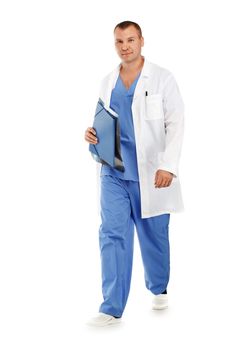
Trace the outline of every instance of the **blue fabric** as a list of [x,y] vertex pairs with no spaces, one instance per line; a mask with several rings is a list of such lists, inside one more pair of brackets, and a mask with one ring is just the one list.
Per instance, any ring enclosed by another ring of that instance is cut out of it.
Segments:
[[133,256],[134,226],[136,226],[143,262],[145,274],[145,283],[148,290],[155,294],[160,294],[167,288],[170,272],[170,262],[169,241],[168,234],[170,215],[169,213],[144,219],[141,218],[140,193],[139,182],[135,181],[121,179],[110,175],[101,176],[101,224],[99,230],[99,243],[101,255],[102,283],[102,291],[104,300],[98,311],[118,317],[121,317],[125,308],[130,288]]
[[129,180],[139,181],[138,172],[136,152],[135,138],[131,106],[132,106],[133,97],[136,85],[140,75],[140,72],[128,90],[126,89],[120,76],[120,73],[119,75],[114,88],[112,91],[110,103],[110,108],[114,110],[119,116],[121,148],[121,154],[125,170],[123,173],[107,165],[102,165],[101,170],[101,175],[112,175],[118,177],[122,179]]

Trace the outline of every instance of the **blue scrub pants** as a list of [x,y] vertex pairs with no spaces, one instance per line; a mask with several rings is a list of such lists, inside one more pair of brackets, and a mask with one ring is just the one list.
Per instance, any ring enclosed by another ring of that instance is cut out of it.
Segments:
[[140,196],[139,182],[135,181],[121,179],[111,175],[100,176],[101,180],[101,224],[99,230],[99,241],[101,260],[103,302],[98,311],[118,317],[121,317],[125,308],[129,293],[131,280],[133,256],[134,226],[135,224],[138,237],[143,263],[146,288],[156,295],[161,293],[167,288],[170,272],[170,256],[168,230],[169,226],[170,214],[164,214],[148,218],[141,219]]

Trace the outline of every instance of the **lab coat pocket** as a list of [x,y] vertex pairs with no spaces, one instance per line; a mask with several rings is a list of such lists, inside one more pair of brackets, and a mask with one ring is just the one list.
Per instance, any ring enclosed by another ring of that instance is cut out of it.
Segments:
[[163,113],[162,98],[161,94],[154,94],[146,96],[145,97],[145,119],[148,120],[152,120],[159,119],[163,118]]

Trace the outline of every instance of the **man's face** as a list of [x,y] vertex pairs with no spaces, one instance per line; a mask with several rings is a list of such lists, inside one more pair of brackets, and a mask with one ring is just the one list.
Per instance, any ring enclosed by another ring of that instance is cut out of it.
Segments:
[[144,40],[143,37],[139,38],[139,34],[137,30],[134,26],[129,26],[129,27],[123,30],[117,27],[114,33],[115,47],[118,54],[122,61],[125,62],[129,63],[133,61],[141,55],[141,49],[144,44]]

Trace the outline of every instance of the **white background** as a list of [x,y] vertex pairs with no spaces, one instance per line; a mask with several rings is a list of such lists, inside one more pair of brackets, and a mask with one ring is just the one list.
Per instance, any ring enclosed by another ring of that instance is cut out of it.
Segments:
[[[232,92],[233,70],[231,1],[154,1],[68,1],[11,1],[1,1],[0,14],[1,123],[0,128],[0,199],[1,203],[0,288],[1,349],[67,349],[126,349],[130,347],[157,349],[232,349],[233,344],[231,335],[233,303],[232,265],[232,154],[232,119],[233,115]],[[119,63],[113,40],[113,27],[124,19],[138,22],[142,28],[145,44],[142,52],[148,60],[169,69],[175,76],[185,103],[185,134],[180,165],[180,175],[186,212],[179,214],[173,214],[170,221],[171,275],[168,289],[170,308],[161,312],[151,312],[152,294],[145,288],[141,257],[136,238],[131,290],[121,326],[103,330],[88,329],[85,325],[86,320],[97,313],[101,301],[100,266],[98,239],[99,218],[97,209],[96,166],[88,151],[88,145],[84,140],[84,131],[92,122],[101,79]]]

